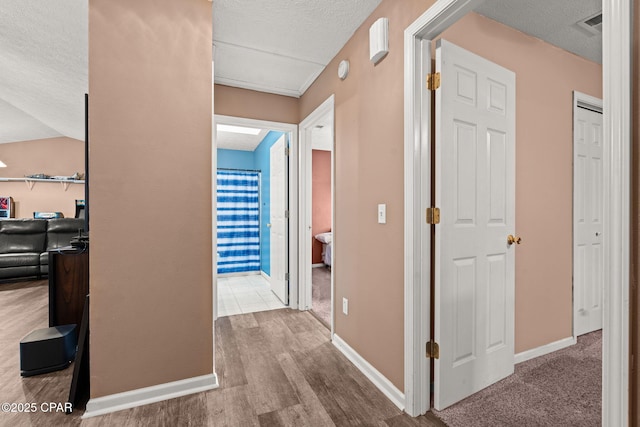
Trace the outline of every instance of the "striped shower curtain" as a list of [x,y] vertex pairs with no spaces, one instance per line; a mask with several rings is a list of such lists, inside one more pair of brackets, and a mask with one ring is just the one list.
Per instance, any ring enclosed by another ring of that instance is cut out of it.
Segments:
[[217,217],[218,273],[249,272],[260,270],[259,207],[259,172],[217,170]]

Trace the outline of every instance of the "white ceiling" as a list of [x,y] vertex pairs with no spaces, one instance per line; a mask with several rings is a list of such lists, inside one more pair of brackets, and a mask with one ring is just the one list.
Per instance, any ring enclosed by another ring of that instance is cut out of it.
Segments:
[[[0,143],[59,136],[63,135],[79,139],[84,139],[84,95],[88,90],[88,0],[1,0],[0,15]],[[341,48],[357,28],[381,0],[273,0],[257,2],[253,0],[214,0],[215,79],[218,83],[299,97]],[[584,31],[577,29],[574,23],[599,11],[601,7],[600,0],[488,0],[476,10],[482,14],[593,60],[601,61],[601,36],[588,37]]]
[[[216,139],[216,144],[218,149],[226,149],[248,151],[254,151],[270,130],[266,129],[260,129],[260,133],[253,135],[221,131],[217,128]],[[247,125],[242,127],[248,127]]]
[[476,12],[557,46],[598,63],[602,63],[602,34],[594,35],[574,24],[579,21],[592,16],[602,10],[602,0],[485,0],[480,6],[476,8]]
[[362,23],[378,5],[381,0],[272,0],[266,1],[244,0],[214,0],[213,5],[213,34],[215,49],[215,83],[297,97],[301,96]]
[[59,0],[53,1],[31,0],[2,0],[0,11],[0,86],[0,143],[63,135],[84,140],[84,95],[88,90],[88,0]]
[[[220,84],[300,97],[366,18],[379,4],[381,0],[317,0],[275,0],[260,2],[252,0],[214,0],[215,81]],[[577,21],[590,17],[601,10],[601,0],[487,0],[475,10],[481,14],[593,61],[601,62],[602,39],[600,35],[593,35],[575,25]]]
[[39,120],[23,111],[18,109],[4,100],[0,99],[0,143],[4,143],[57,137],[62,136],[59,132],[48,126]]

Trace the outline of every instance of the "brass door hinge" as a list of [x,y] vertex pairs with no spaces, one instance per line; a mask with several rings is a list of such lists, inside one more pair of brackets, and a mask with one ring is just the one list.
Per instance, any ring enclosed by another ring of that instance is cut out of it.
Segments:
[[438,72],[430,74],[427,75],[427,89],[430,90],[435,90],[439,88],[440,88],[441,82],[441,74]]
[[440,354],[439,345],[439,344],[432,340],[426,343],[426,357],[428,358],[439,359]]
[[440,209],[436,207],[431,207],[433,208],[427,208],[426,213],[426,220],[427,224],[431,224],[435,225],[440,223]]
[[288,156],[290,155],[290,148],[288,147],[286,148],[285,149],[285,155]]

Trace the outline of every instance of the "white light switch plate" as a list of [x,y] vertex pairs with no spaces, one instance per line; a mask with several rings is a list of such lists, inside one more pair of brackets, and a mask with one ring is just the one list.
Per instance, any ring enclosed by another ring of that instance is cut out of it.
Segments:
[[346,315],[348,315],[348,299],[343,297],[343,313]]
[[378,223],[382,224],[386,224],[386,204],[378,204]]

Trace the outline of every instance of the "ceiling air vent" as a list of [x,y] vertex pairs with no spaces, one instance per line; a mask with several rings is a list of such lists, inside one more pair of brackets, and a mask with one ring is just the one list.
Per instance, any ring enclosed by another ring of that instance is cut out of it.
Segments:
[[576,23],[576,24],[580,29],[585,30],[588,35],[602,35],[602,12],[599,12],[596,14],[588,17]]

